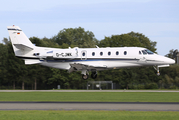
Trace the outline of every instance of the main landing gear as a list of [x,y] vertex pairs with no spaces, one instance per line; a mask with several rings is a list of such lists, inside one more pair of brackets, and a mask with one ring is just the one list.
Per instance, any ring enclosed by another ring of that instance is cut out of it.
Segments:
[[89,76],[87,73],[86,75],[82,75],[82,78],[85,80],[87,80]]
[[89,72],[86,70],[82,70],[81,75],[82,73],[82,78],[85,80],[87,80],[89,75]]
[[[89,72],[87,70],[83,70],[81,74],[82,74],[82,78],[85,80],[87,80],[89,77]],[[94,79],[97,78],[97,71],[92,71],[91,75],[91,79],[92,78]]]
[[153,66],[156,71],[157,71],[157,75],[160,76],[159,67],[157,66]]
[[94,70],[91,74],[91,78],[96,79],[97,77],[97,72],[95,71]]

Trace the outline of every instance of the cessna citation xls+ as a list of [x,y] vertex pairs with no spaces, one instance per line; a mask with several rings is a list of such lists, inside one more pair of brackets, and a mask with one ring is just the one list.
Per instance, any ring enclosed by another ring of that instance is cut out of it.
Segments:
[[16,56],[25,60],[25,64],[37,64],[55,68],[66,70],[70,73],[74,71],[81,71],[82,77],[84,79],[88,79],[89,73],[90,70],[91,72],[91,76],[94,80],[97,76],[97,71],[111,69],[128,68],[132,67],[149,66],[154,66],[154,67],[157,71],[157,75],[160,75],[159,71],[159,67],[165,67],[175,63],[175,61],[169,58],[162,56],[156,54],[145,48],[137,47],[113,47],[99,48],[97,45],[96,48],[77,48],[79,47],[64,49],[50,48],[44,47],[40,47],[34,46],[21,29],[17,26],[10,26],[8,27],[7,27],[10,37],[15,55]]

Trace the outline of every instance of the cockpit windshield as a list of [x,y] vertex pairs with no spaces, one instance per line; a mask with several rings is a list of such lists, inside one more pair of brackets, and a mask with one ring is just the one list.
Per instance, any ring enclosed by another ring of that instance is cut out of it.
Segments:
[[148,55],[155,54],[153,52],[147,49],[143,50],[142,51],[143,55],[145,55],[150,54]]
[[153,52],[147,49],[145,51],[149,54],[155,54]]
[[146,55],[148,53],[144,50],[142,50],[143,55]]

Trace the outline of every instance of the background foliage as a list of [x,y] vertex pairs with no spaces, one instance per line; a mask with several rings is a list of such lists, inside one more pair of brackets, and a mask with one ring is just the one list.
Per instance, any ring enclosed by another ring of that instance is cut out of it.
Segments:
[[[67,73],[67,71],[46,67],[38,65],[24,65],[24,61],[20,59],[15,57],[10,40],[4,38],[0,44],[0,89],[50,89],[57,88],[57,85],[60,85],[62,89],[86,89],[86,85],[88,81],[93,81],[95,80],[90,78],[87,80],[82,80],[80,72]],[[92,31],[85,31],[84,28],[78,27],[80,28],[70,28],[61,30],[59,33],[51,38],[42,38],[42,39],[35,37],[31,37],[30,40],[37,46],[61,48],[75,47],[86,48],[86,47],[91,48],[95,47],[96,44],[100,47],[129,47],[133,46],[138,47],[144,47],[149,49],[154,52],[156,52],[156,42],[152,41],[144,35],[140,33],[131,32],[126,34],[117,35],[113,35],[110,37],[106,37],[102,40],[97,40],[94,35]],[[171,67],[165,68],[161,68],[161,76],[157,76],[155,70],[151,67],[147,67],[131,68],[129,69],[125,68],[121,69],[113,70],[102,71],[98,72],[98,78],[94,81],[113,81],[117,87],[115,88],[126,89],[152,89],[165,88],[176,89],[179,85],[179,69],[178,65],[172,65]],[[172,58],[172,49],[166,56]]]

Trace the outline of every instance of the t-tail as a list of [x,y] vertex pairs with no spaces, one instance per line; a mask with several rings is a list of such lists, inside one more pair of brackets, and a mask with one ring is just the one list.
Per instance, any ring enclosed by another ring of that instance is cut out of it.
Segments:
[[35,48],[35,47],[24,33],[18,26],[9,26],[7,27],[10,37],[14,52],[16,56],[24,56]]

